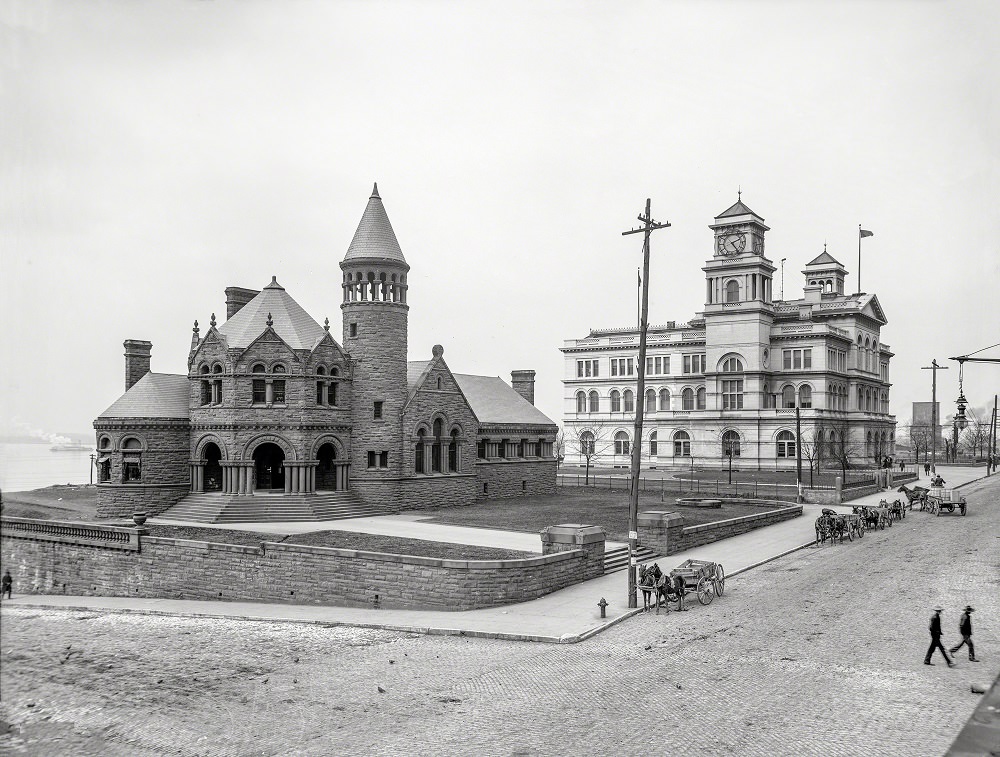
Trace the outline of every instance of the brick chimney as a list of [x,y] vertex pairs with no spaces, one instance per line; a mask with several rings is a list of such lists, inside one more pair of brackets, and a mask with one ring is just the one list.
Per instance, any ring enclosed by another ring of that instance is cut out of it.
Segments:
[[259,290],[255,290],[237,287],[229,287],[225,289],[227,312],[227,320],[231,318],[244,306],[252,300],[255,296],[259,294]]
[[136,340],[127,340],[123,343],[125,350],[125,390],[127,391],[144,376],[150,372],[152,343],[148,341]]
[[515,391],[532,405],[534,405],[534,394],[535,374],[535,370],[516,370],[511,372],[512,386]]

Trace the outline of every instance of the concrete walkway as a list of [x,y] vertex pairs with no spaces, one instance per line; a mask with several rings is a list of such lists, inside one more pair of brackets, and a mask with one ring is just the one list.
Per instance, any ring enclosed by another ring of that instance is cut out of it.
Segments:
[[[627,608],[627,574],[623,571],[581,583],[529,602],[495,608],[456,612],[336,607],[213,601],[44,595],[25,595],[3,602],[15,605],[87,610],[314,623],[336,626],[353,626],[431,634],[446,634],[556,643],[577,643],[640,611]],[[818,505],[804,505],[804,516],[657,560],[666,571],[687,559],[709,560],[723,565],[728,580],[752,568],[814,543],[814,522],[822,507]],[[410,515],[357,519],[368,523],[355,527],[350,520],[322,524],[333,528],[490,546],[526,545],[528,536],[533,540],[531,551],[538,551],[540,542],[538,534],[522,534],[424,523]],[[982,469],[937,467],[950,488],[982,478]],[[880,499],[902,497],[891,491],[870,495],[834,509],[847,512],[853,504],[877,504]],[[295,525],[303,530],[316,530],[318,523],[302,524],[272,524],[277,531],[289,533],[277,526]],[[601,619],[597,601],[607,599],[607,618]],[[707,611],[695,600],[689,604],[693,611]],[[422,525],[424,536],[416,536],[411,529]],[[252,524],[233,524],[228,527],[246,529]],[[503,541],[490,541],[488,536],[498,534]],[[256,522],[251,530],[261,530]]]

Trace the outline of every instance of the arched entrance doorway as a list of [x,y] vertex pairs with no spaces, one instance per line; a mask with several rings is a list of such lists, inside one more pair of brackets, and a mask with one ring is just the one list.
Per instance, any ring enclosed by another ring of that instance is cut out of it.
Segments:
[[260,445],[254,450],[253,455],[256,483],[254,487],[258,490],[284,490],[284,473],[283,465],[285,457],[282,449],[274,443],[265,443]]
[[317,452],[318,465],[316,469],[316,491],[323,490],[332,491],[337,490],[336,450],[333,444],[328,442],[322,445]]
[[218,445],[213,442],[209,442],[204,446],[203,454],[205,462],[204,469],[204,491],[221,491],[223,487],[223,475],[221,463],[222,453]]

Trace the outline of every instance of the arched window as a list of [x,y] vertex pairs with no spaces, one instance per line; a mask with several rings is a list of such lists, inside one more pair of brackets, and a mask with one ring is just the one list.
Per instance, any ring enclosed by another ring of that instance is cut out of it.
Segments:
[[795,442],[795,435],[790,431],[785,430],[778,433],[777,438],[777,458],[792,458],[796,457]]
[[200,373],[204,375],[206,375],[210,373],[210,369],[208,365],[202,365],[200,369]]
[[645,413],[654,413],[656,410],[656,392],[652,389],[647,389],[645,393]]
[[786,385],[782,390],[782,408],[795,408],[795,388],[791,385]]
[[439,418],[434,420],[433,425],[433,436],[431,460],[431,467],[433,472],[438,473],[442,472],[442,447],[443,421]]
[[706,409],[706,399],[707,395],[705,387],[698,387],[696,394],[696,409],[701,410]]
[[417,432],[417,438],[414,450],[415,455],[414,462],[415,467],[414,469],[416,474],[421,474],[425,472],[424,457],[424,451],[425,433],[424,429],[419,429]]
[[223,366],[220,364],[215,364],[213,367],[213,374],[222,374],[223,372]]
[[579,391],[576,396],[576,409],[577,413],[586,413],[586,395],[583,391]]
[[634,402],[634,393],[630,390],[626,389],[623,394],[624,412],[631,413],[635,411]]
[[620,431],[616,433],[614,438],[615,450],[615,455],[629,455],[630,453],[629,435],[624,431]]
[[734,280],[729,280],[726,285],[726,302],[739,302],[739,286],[738,282]]
[[597,391],[592,390],[589,394],[589,412],[594,413],[599,412],[599,396]]
[[741,441],[738,432],[732,430],[724,432],[722,439],[722,451],[724,456],[729,456],[736,457],[740,456],[741,449],[740,444]]
[[138,482],[142,480],[142,472],[141,459],[142,443],[137,439],[133,438],[129,438],[124,440],[121,447],[123,451],[122,483]]
[[872,392],[871,388],[866,388],[866,411],[871,412],[873,409],[872,396]]
[[333,377],[339,376],[339,371],[337,367],[331,367],[330,370],[330,376]]
[[804,408],[812,408],[812,391],[810,385],[804,385],[799,388],[799,407]]
[[725,373],[741,373],[744,369],[743,365],[740,359],[736,357],[730,357],[723,362],[721,370]]
[[683,390],[682,395],[682,406],[683,410],[693,410],[694,408],[695,397],[693,389],[689,387]]
[[872,433],[869,431],[866,437],[866,457],[872,457],[874,454],[874,450]]
[[584,431],[580,436],[580,440],[581,454],[585,457],[593,456],[595,452],[595,438],[593,433],[589,431]]
[[459,469],[459,465],[458,442],[459,432],[457,428],[451,430],[448,452],[448,472],[457,472]]
[[322,376],[326,375],[326,370],[324,366],[317,366],[316,371],[317,375]]
[[659,409],[662,411],[670,411],[670,394],[667,388],[662,388],[659,393]]
[[685,431],[681,430],[674,433],[673,437],[674,457],[691,457],[691,446],[690,435]]
[[864,410],[864,388],[859,386],[857,389],[857,408],[860,412]]
[[611,408],[611,412],[621,412],[621,393],[617,390],[612,390],[610,394]]
[[649,456],[657,456],[658,435],[656,431],[653,431],[649,437]]
[[272,369],[272,373],[277,374],[284,374],[288,371],[285,366],[281,364],[275,364]]

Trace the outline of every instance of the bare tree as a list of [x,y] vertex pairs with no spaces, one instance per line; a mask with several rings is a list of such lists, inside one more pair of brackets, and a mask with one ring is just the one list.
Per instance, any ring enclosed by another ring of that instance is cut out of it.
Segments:
[[907,440],[914,453],[914,462],[920,462],[920,456],[922,451],[925,460],[932,445],[932,428],[924,424],[915,424],[909,420],[903,427],[901,433],[901,437]]
[[970,408],[968,412],[968,427],[961,433],[960,444],[974,457],[981,458],[985,456],[990,444],[990,434],[991,428],[990,423],[981,421],[979,416]]
[[799,442],[802,457],[809,462],[810,488],[814,488],[814,474],[819,472],[821,463],[824,458],[824,447],[822,430],[819,428],[812,430],[807,430],[802,433]]
[[585,461],[586,468],[585,483],[589,485],[589,473],[593,459],[603,454],[614,447],[614,440],[606,432],[609,428],[606,424],[599,422],[586,423],[565,431],[565,439],[566,451],[580,455]]
[[822,457],[835,463],[841,468],[843,480],[846,484],[846,471],[852,467],[852,460],[864,459],[868,456],[857,444],[850,439],[850,426],[846,419],[831,418],[824,421],[821,427],[822,435],[826,449]]

